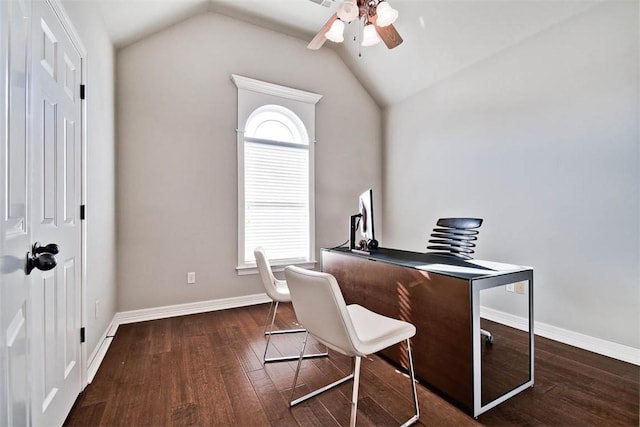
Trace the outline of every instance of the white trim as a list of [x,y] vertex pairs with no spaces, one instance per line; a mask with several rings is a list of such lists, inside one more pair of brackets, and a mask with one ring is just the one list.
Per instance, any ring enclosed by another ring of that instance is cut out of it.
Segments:
[[153,320],[220,310],[260,304],[272,301],[265,293],[246,296],[204,301],[167,306],[121,312],[116,313],[114,320],[117,325]]
[[66,32],[74,46],[79,52],[81,56],[86,57],[87,51],[72,21],[68,15],[64,6],[60,0],[47,0],[47,2],[51,8],[58,17],[59,21],[64,22],[64,31]]
[[261,81],[238,75],[232,74],[231,77],[237,88],[279,97],[311,104],[316,104],[322,97],[322,95],[297,89],[287,87],[271,83]]
[[97,372],[99,367],[103,360],[114,336],[109,332],[114,328],[115,320],[115,315],[108,327],[102,335],[102,336],[99,340],[98,344],[91,354],[88,359],[87,376],[87,384],[90,384],[93,380]]
[[[534,331],[536,335],[554,340],[569,345],[629,363],[640,366],[640,349],[593,337],[547,324],[542,322],[534,321]],[[514,315],[486,307],[480,307],[480,313],[481,317],[521,330],[527,330],[528,323],[526,318]]]
[[245,182],[244,171],[245,167],[244,152],[244,131],[237,130],[237,164],[238,162],[237,179],[238,184],[237,193],[238,197],[237,198],[238,205],[237,209],[238,219],[237,225],[238,239],[237,247],[238,251],[237,255],[238,265],[245,261],[245,253],[245,207],[244,194]]
[[[283,272],[286,266],[293,265],[298,266],[302,268],[308,269],[312,269],[316,267],[317,261],[313,260],[307,261],[292,262],[281,264],[275,264],[271,266],[273,272]],[[250,275],[259,274],[259,270],[255,264],[251,265],[245,265],[236,267],[237,274],[241,276],[244,275]]]

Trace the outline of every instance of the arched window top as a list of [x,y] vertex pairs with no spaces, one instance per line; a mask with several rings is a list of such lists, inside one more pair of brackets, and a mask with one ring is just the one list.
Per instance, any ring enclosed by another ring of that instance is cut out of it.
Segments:
[[292,111],[284,107],[276,105],[265,105],[258,108],[252,112],[247,121],[245,131],[245,137],[274,141],[306,145],[308,145],[309,141],[308,135],[305,127],[301,119]]

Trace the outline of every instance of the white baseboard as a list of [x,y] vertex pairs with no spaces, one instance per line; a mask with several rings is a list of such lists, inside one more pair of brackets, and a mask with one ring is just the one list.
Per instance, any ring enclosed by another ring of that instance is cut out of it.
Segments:
[[111,322],[108,327],[103,334],[98,343],[98,344],[89,357],[89,361],[87,369],[87,383],[90,384],[93,380],[101,363],[105,356],[108,348],[111,342],[113,336],[109,333],[113,328],[115,320],[115,315],[114,318]]
[[[619,360],[640,366],[640,349],[600,339],[564,329],[534,320],[534,334],[540,336]],[[480,306],[480,313],[481,317],[521,330],[528,330],[528,319],[489,308]]]
[[119,325],[166,318],[241,307],[271,302],[271,300],[265,293],[246,296],[182,304],[121,312],[116,313],[112,321],[100,340],[99,344],[92,353],[89,358],[87,377],[87,382],[91,383],[97,372],[117,331]]
[[[118,325],[179,316],[241,307],[269,302],[272,300],[264,293],[247,296],[205,301],[144,309],[121,312],[116,313],[114,319],[116,330]],[[108,335],[115,335],[115,329],[113,331]]]

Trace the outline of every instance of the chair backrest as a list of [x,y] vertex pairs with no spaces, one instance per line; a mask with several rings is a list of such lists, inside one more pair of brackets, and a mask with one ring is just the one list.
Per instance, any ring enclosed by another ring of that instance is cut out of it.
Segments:
[[347,307],[337,281],[331,274],[308,270],[293,266],[287,266],[284,271],[297,319],[306,330],[320,342],[332,349],[348,356],[355,356],[359,354],[353,342],[356,338],[354,327],[348,312]]
[[443,254],[453,255],[465,259],[472,259],[471,254],[474,254],[475,243],[479,230],[475,230],[482,225],[483,220],[478,218],[440,218],[437,223],[437,227],[433,229],[432,238],[428,241],[435,244],[427,246],[427,248]]
[[254,249],[254,253],[258,269],[266,292],[269,297],[275,300],[279,300],[279,297],[276,286],[277,282],[284,282],[277,279],[274,275],[271,268],[270,263],[262,247],[258,247]]

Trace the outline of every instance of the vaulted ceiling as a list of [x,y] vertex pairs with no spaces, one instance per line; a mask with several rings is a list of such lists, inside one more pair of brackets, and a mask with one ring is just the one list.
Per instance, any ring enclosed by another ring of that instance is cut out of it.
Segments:
[[[381,107],[395,103],[431,86],[443,79],[543,31],[588,9],[600,0],[389,0],[390,4],[399,11],[399,17],[394,25],[405,42],[391,51],[381,43],[372,47],[360,48],[352,39],[359,30],[356,22],[347,25],[344,43],[337,44],[327,41],[323,49],[334,48],[343,60]],[[98,0],[111,39],[116,47],[123,47],[163,28],[200,13],[215,12],[309,41],[336,10],[341,1],[325,0]],[[323,2],[326,7],[316,3]]]

